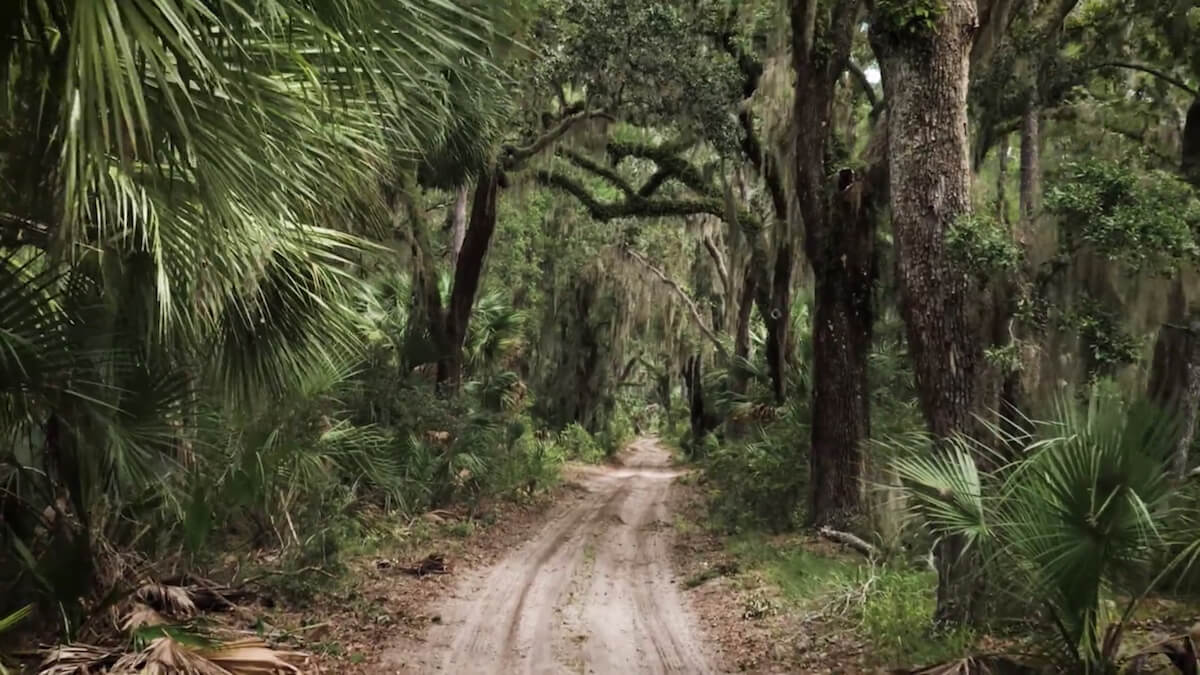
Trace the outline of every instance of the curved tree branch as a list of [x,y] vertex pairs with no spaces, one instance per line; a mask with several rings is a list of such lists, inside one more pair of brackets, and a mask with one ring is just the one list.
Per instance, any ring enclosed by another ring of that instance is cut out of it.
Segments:
[[1182,80],[1168,74],[1162,71],[1148,65],[1131,62],[1111,61],[1097,64],[1091,69],[1112,68],[1118,68],[1132,70],[1142,72],[1151,75],[1180,89],[1187,92],[1194,97],[1200,96],[1200,91],[1192,87]]
[[[536,181],[543,185],[560,189],[576,197],[595,219],[604,221],[622,217],[654,217],[708,214],[732,221],[751,238],[762,230],[761,222],[747,209],[730,209],[704,172],[680,155],[693,144],[690,139],[684,139],[658,144],[610,141],[604,150],[612,162],[611,168],[573,151],[560,150],[557,154],[579,169],[596,176],[617,187],[625,196],[620,202],[601,202],[581,183],[560,172],[540,169],[534,175]],[[624,158],[635,157],[652,161],[659,167],[640,188],[636,189],[615,168]],[[667,180],[676,180],[697,195],[689,199],[676,199],[654,196]]]
[[724,359],[728,360],[729,356],[728,350],[711,327],[706,324],[700,311],[696,304],[679,283],[668,277],[663,271],[652,264],[638,252],[630,248],[623,248],[624,252],[651,272],[664,284],[673,290],[680,299],[687,307],[694,322],[706,338],[710,340]]
[[714,263],[723,289],[729,289],[729,276],[724,258],[720,251],[715,244],[711,237],[705,236],[703,239],[703,243]]
[[721,201],[713,198],[695,199],[669,199],[665,198],[649,199],[636,196],[617,202],[603,202],[596,198],[580,183],[560,173],[546,170],[538,170],[535,175],[537,182],[545,186],[562,190],[577,198],[594,219],[604,221],[625,217],[651,217],[684,216],[699,214],[708,214],[720,217],[724,217],[724,207]]
[[651,197],[663,185],[671,178],[671,172],[659,168],[638,190],[637,195],[644,198]]
[[576,124],[584,120],[598,118],[613,120],[613,116],[601,110],[595,111],[584,110],[567,116],[552,128],[526,146],[505,146],[502,151],[501,164],[504,169],[511,170],[518,168],[525,161],[543,151],[563,136]]
[[743,129],[742,151],[766,185],[771,198],[776,220],[783,221],[787,219],[787,198],[782,184],[782,180],[773,162],[768,162],[754,129],[753,115],[746,109],[739,114],[739,121]]
[[641,191],[636,192],[627,180],[622,177],[617,171],[601,165],[574,151],[568,150],[560,150],[559,154],[579,168],[601,177],[619,189],[629,198],[634,198],[641,194]]
[[871,115],[873,118],[877,116],[880,110],[880,100],[878,95],[863,69],[856,63],[852,60],[847,60],[847,70],[851,75],[859,84],[867,98],[872,110]]

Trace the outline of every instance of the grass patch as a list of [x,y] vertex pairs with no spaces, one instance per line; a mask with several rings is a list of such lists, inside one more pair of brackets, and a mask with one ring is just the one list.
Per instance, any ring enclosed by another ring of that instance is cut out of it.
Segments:
[[695,588],[715,578],[722,576],[734,575],[738,573],[740,568],[736,562],[731,563],[723,563],[710,566],[692,575],[685,581],[683,585],[685,589],[690,589]]
[[[924,568],[901,564],[890,566],[869,566],[862,558],[830,556],[808,549],[801,539],[772,538],[759,534],[746,534],[729,539],[726,546],[743,571],[754,573],[777,591],[781,611],[819,612],[825,622],[842,625],[870,645],[873,664],[892,667],[925,665],[944,662],[966,655],[974,644],[976,636],[968,629],[935,630],[932,621],[935,602],[936,578],[932,572]],[[754,588],[745,616],[752,618],[763,615],[765,604],[760,588]]]
[[778,587],[784,599],[790,603],[799,605],[822,598],[836,589],[853,576],[859,567],[855,562],[821,555],[808,551],[798,542],[771,540],[764,536],[752,534],[738,536],[728,542],[729,551],[747,567],[759,569],[767,580]]
[[462,520],[453,522],[446,527],[446,530],[449,535],[459,538],[465,538],[469,537],[475,532],[476,528],[474,521],[470,520]]
[[863,570],[854,592],[862,599],[850,606],[850,617],[858,620],[859,633],[871,637],[881,663],[891,666],[918,666],[944,662],[967,655],[976,640],[974,634],[967,627],[945,630],[935,629],[932,619],[935,606],[936,577],[931,571],[909,567],[885,567],[874,570]]

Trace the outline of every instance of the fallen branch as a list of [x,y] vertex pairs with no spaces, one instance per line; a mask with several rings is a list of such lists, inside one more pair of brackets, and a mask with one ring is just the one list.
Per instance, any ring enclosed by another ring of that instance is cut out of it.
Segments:
[[416,564],[410,567],[401,568],[401,571],[420,577],[432,574],[448,574],[450,570],[445,563],[444,555],[435,554],[427,557]]
[[329,578],[334,578],[335,575],[323,569],[319,566],[308,566],[295,570],[269,570],[255,576],[250,577],[241,582],[238,586],[246,586],[270,577],[281,576],[297,576],[309,573],[315,573],[320,574]]
[[817,532],[823,537],[830,540],[850,547],[872,560],[877,557],[877,550],[874,546],[857,536],[853,534],[832,529],[828,527],[821,527]]

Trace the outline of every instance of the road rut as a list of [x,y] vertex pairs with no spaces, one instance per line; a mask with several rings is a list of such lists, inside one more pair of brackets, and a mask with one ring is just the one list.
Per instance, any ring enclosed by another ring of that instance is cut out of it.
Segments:
[[453,596],[437,609],[443,621],[432,626],[421,654],[408,654],[406,673],[588,673],[598,675],[637,673],[717,673],[674,580],[670,552],[672,532],[668,500],[673,481],[681,474],[670,467],[670,454],[652,439],[639,439],[623,454],[621,466],[586,469],[578,479],[585,492],[573,503],[561,506],[533,539],[490,568],[470,574],[458,583]]

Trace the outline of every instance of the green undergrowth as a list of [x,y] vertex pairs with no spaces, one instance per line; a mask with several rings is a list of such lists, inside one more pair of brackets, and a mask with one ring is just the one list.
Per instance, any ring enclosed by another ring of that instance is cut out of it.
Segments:
[[[934,608],[936,580],[933,571],[906,563],[870,564],[862,558],[829,554],[812,541],[797,537],[770,537],[756,532],[730,537],[725,544],[744,587],[766,583],[775,604],[774,611],[810,618],[814,617],[831,628],[851,630],[861,642],[869,643],[872,665],[894,667],[923,665],[944,662],[965,655],[975,642],[969,630],[937,631],[931,620]],[[748,588],[752,602],[761,589]]]

